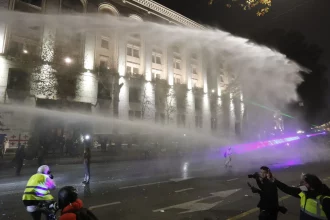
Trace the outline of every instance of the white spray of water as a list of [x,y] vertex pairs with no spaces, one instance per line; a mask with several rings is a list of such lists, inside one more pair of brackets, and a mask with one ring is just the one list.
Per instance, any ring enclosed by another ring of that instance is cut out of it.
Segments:
[[[165,46],[170,47],[175,45],[201,54],[209,67],[218,73],[220,63],[230,73],[237,77],[244,91],[244,97],[252,97],[256,101],[271,103],[275,106],[278,105],[282,106],[289,101],[297,99],[296,88],[297,84],[302,83],[302,79],[298,72],[303,69],[295,63],[289,60],[283,55],[269,48],[250,43],[248,39],[233,36],[230,33],[219,30],[211,29],[199,30],[176,26],[163,25],[149,22],[141,22],[133,21],[129,18],[94,15],[77,15],[73,16],[69,15],[48,15],[14,12],[1,12],[0,17],[0,21],[10,24],[14,24],[15,28],[24,27],[47,26],[77,33],[92,32],[97,34],[115,31],[118,35],[141,34],[145,43],[151,45]],[[277,103],[273,103],[275,99]]]
[[[219,62],[229,72],[237,77],[244,93],[245,97],[251,98],[255,101],[274,106],[281,107],[289,101],[297,99],[296,86],[303,81],[298,72],[304,69],[298,65],[289,60],[282,54],[263,46],[249,43],[247,39],[236,37],[224,31],[212,29],[199,30],[173,26],[162,25],[149,22],[135,22],[127,18],[120,18],[108,16],[93,15],[83,16],[30,14],[15,12],[0,12],[0,21],[10,24],[18,25],[22,27],[43,26],[48,26],[54,28],[58,28],[77,33],[86,32],[102,33],[112,31],[125,35],[140,33],[143,37],[146,44],[168,46],[178,45],[192,51],[202,52],[204,57],[211,69],[215,69],[219,68]],[[43,115],[55,119],[59,118],[64,119],[68,122],[73,122],[81,120],[88,121],[104,125],[105,133],[111,133],[114,126],[121,125],[122,130],[134,128],[142,130],[170,134],[184,133],[198,138],[212,139],[207,135],[198,135],[194,132],[172,127],[165,128],[146,122],[134,122],[117,119],[112,119],[96,116],[90,116],[73,113],[63,113],[59,112],[19,106],[1,106],[2,109],[7,109],[14,111],[23,112],[32,117]],[[241,167],[245,167],[250,162],[252,158],[240,158]],[[217,138],[212,138],[213,141],[223,145],[227,140],[221,137]],[[278,150],[283,153],[278,157],[272,158],[275,160],[285,154],[285,151]],[[255,153],[255,157],[260,158],[262,155]]]

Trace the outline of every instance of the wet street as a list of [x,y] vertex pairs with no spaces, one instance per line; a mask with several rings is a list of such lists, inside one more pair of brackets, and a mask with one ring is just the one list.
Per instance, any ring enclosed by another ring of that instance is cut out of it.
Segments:
[[[256,205],[259,198],[251,193],[246,183],[248,181],[255,185],[254,179],[247,179],[247,171],[242,172],[234,166],[230,172],[223,167],[223,160],[213,161],[206,163],[191,159],[178,158],[172,159],[123,162],[116,162],[105,164],[92,164],[90,187],[83,187],[81,183],[84,174],[82,165],[57,165],[51,166],[58,188],[67,185],[73,185],[78,188],[80,197],[84,202],[85,206],[90,208],[101,219],[109,219],[134,220],[139,219],[154,220],[183,220],[190,219],[194,220],[215,219],[256,219],[257,213]],[[30,219],[21,201],[22,192],[29,177],[36,171],[37,167],[26,167],[22,172],[22,176],[14,177],[14,168],[0,172],[0,219]],[[291,166],[276,164],[271,165],[274,175],[280,180],[290,185],[298,185],[301,172],[309,172],[317,174],[323,179],[330,176],[327,163],[314,164]],[[280,215],[280,219],[298,219],[298,201],[292,198],[284,197],[284,194],[280,193],[284,205],[290,210],[286,216]],[[262,164],[256,164],[254,169],[251,165],[251,173],[257,171]]]

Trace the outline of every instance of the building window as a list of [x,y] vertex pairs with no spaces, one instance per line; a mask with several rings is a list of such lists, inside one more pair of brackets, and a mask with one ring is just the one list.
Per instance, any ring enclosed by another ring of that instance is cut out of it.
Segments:
[[173,64],[173,68],[176,69],[180,70],[181,68],[180,63],[182,62],[180,60],[176,59],[174,59]]
[[195,124],[196,128],[202,128],[203,127],[203,123],[202,116],[195,116]]
[[137,111],[129,110],[129,120],[141,119],[141,114],[142,116],[141,111]]
[[220,82],[223,83],[224,83],[224,73],[222,71],[220,74]]
[[181,114],[178,114],[177,117],[177,126],[180,127],[185,127],[186,121],[185,115]]
[[9,68],[8,80],[7,89],[11,90],[15,90],[18,92],[24,92],[29,91],[30,87],[29,78],[29,73],[21,69],[15,68]]
[[153,53],[152,56],[152,63],[161,65],[162,64],[161,61],[161,57],[162,55],[157,53]]
[[128,44],[127,47],[127,55],[130,56],[137,58],[141,57],[140,56],[140,48],[136,46]]
[[175,46],[173,48],[173,52],[179,54],[180,52],[180,51],[179,47]]
[[101,48],[108,49],[109,49],[109,41],[105,39],[102,39],[101,42]]
[[192,85],[193,87],[197,87],[198,80],[196,79],[192,79]]
[[202,100],[199,98],[195,97],[195,111],[199,111],[202,110]]
[[161,70],[153,69],[152,70],[152,74],[154,79],[161,79],[162,70],[161,72]]
[[42,0],[20,0],[23,2],[33,5],[40,7],[41,7],[42,3]]
[[139,74],[139,68],[128,66],[127,65],[126,72],[127,73],[132,74],[136,75],[134,74]]
[[181,84],[181,82],[180,78],[174,78],[175,82],[175,84]]
[[129,90],[129,102],[136,103],[140,103],[141,100],[140,99],[141,89],[140,88],[130,87]]
[[211,120],[211,129],[213,130],[217,130],[217,118],[212,117]]
[[104,70],[108,68],[108,62],[109,58],[105,56],[100,56],[100,65],[99,63],[100,67],[100,70]]
[[197,75],[197,67],[196,66],[192,66],[192,74]]
[[158,123],[165,124],[165,114],[163,113],[156,112],[155,115],[155,122]]

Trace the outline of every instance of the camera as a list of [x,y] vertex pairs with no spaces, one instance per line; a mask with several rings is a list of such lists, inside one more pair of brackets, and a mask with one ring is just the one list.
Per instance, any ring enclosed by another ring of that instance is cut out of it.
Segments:
[[249,173],[248,178],[252,178],[257,179],[259,177],[259,173],[255,172],[257,173],[251,174],[250,175]]

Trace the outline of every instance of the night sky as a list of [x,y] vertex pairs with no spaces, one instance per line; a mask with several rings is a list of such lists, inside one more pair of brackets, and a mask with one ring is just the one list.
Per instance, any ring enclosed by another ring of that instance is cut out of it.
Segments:
[[[320,62],[328,67],[326,75],[328,79],[328,85],[330,85],[330,0],[273,0],[272,6],[269,13],[262,17],[256,17],[256,11],[245,11],[238,7],[227,8],[226,4],[231,2],[231,0],[214,0],[215,2],[212,6],[208,5],[208,0],[155,0],[158,2],[176,11],[189,18],[206,26],[216,27],[234,34],[240,36],[249,38],[253,35],[257,35],[268,30],[276,28],[299,31],[305,35],[307,43],[312,44],[316,44],[323,49],[324,52]],[[327,95],[324,101],[329,108],[321,110],[330,112],[330,89],[325,88]],[[330,113],[322,119],[323,120],[330,120]],[[312,88],[308,89],[313,93]]]

